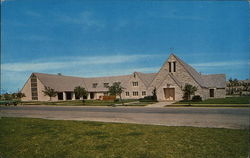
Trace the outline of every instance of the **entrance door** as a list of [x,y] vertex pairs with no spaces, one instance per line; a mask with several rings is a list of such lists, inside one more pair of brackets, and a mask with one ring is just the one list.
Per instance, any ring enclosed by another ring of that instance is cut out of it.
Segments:
[[214,97],[214,89],[210,89],[210,97]]
[[166,100],[175,100],[175,89],[173,88],[164,88],[164,92]]

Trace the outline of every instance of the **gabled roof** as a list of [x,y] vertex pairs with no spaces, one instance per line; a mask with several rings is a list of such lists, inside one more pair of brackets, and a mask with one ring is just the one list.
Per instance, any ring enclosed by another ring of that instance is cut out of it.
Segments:
[[[98,77],[88,78],[59,75],[46,74],[42,73],[33,73],[44,85],[52,88],[56,90],[57,91],[73,91],[75,87],[79,86],[84,87],[87,91],[92,92],[101,92],[106,91],[109,89],[104,87],[104,83],[109,83],[109,86],[113,84],[115,82],[121,82],[122,87],[127,87],[128,83],[133,75],[134,74],[118,76]],[[173,55],[178,61],[185,69],[190,75],[201,87],[210,88],[225,88],[226,86],[226,81],[225,76],[224,74],[206,75],[202,75],[196,71],[196,70],[173,54],[169,56]],[[163,77],[157,79],[163,80],[168,74],[181,88],[182,83],[172,74],[167,71],[165,71],[162,66],[162,68],[157,72],[159,73],[147,73],[135,72],[145,85],[147,87],[154,84],[157,77],[160,73],[160,72],[164,73]],[[93,83],[97,83],[97,87],[93,89]],[[164,65],[166,64],[165,62]]]
[[153,80],[157,74],[158,73],[146,73],[136,72],[138,76],[144,83],[147,88]]
[[178,63],[181,63],[186,70],[197,83],[202,87],[206,87],[206,86],[202,78],[200,73],[199,73],[193,68],[189,65],[176,56],[177,55],[171,54],[172,55],[180,62]]
[[43,84],[45,86],[52,88],[57,91],[73,91],[75,87],[80,86],[86,88],[84,84],[84,79],[79,77],[65,76],[60,75],[56,75],[40,73],[33,73]]
[[204,81],[205,86],[209,88],[225,88],[226,86],[226,78],[225,74],[214,74],[210,75],[202,75],[202,78]]

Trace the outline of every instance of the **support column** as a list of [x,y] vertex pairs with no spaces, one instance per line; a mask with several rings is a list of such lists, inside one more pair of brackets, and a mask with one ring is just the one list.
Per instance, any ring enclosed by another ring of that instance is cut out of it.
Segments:
[[72,100],[76,100],[75,97],[75,93],[72,92],[71,95],[72,93]]
[[66,101],[66,92],[63,92],[63,100]]

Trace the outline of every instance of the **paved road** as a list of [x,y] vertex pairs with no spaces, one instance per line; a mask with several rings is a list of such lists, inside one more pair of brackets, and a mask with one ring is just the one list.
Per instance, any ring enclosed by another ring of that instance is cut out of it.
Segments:
[[0,106],[0,117],[26,117],[39,118],[59,120],[83,120],[92,121],[115,122],[129,123],[148,124],[160,125],[173,126],[188,126],[203,127],[226,128],[249,128],[249,112],[250,112],[248,108],[210,108],[178,107],[153,108],[147,107],[84,107],[50,106],[24,106],[10,107]]

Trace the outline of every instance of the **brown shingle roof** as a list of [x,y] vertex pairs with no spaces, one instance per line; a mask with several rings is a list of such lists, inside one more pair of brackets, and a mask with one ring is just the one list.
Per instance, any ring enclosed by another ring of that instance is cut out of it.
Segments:
[[206,87],[205,83],[204,83],[200,73],[199,73],[193,68],[189,65],[176,56],[177,55],[172,54],[183,66],[187,71],[193,78],[201,87]]
[[153,80],[157,74],[158,73],[146,73],[136,72],[140,79],[143,81],[146,86],[150,86],[149,85]]
[[[121,86],[124,87],[126,87],[126,84],[128,84],[129,78],[133,75],[125,75],[121,76],[114,76],[102,77],[88,78],[84,78],[84,80],[87,86],[87,90],[91,92],[103,91],[107,91],[109,89],[104,87],[104,83],[109,83],[109,87],[110,86],[115,82],[121,82]],[[97,83],[97,87],[95,88],[93,88],[93,83]]]
[[32,73],[37,76],[37,77],[44,85],[52,88],[57,91],[73,91],[75,87],[80,86],[86,88],[84,85],[84,79],[79,77],[65,76],[60,75],[56,75],[40,73]]
[[209,88],[225,88],[226,86],[226,78],[225,74],[213,74],[209,75],[202,75],[202,78],[204,81],[205,86]]
[[[97,77],[89,78],[77,77],[58,75],[47,74],[41,73],[32,73],[37,76],[40,81],[46,86],[50,87],[56,90],[57,91],[73,91],[76,86],[80,86],[85,88],[87,91],[92,92],[103,91],[107,91],[108,89],[104,87],[104,83],[109,83],[109,86],[113,84],[115,82],[121,82],[122,87],[127,87],[129,81],[132,76],[133,78],[133,74],[120,76]],[[199,74],[196,70],[173,54],[172,54],[183,66],[187,71],[193,78],[201,87],[210,87],[225,88],[226,86],[226,82],[225,75],[223,74],[207,75],[203,75]],[[147,73],[135,72],[141,80],[142,80],[146,87],[150,86],[150,85],[156,77],[159,72],[157,73]],[[182,85],[181,84],[175,76],[170,74],[171,77],[175,80],[178,85]],[[97,83],[97,87],[93,89],[93,83]]]

